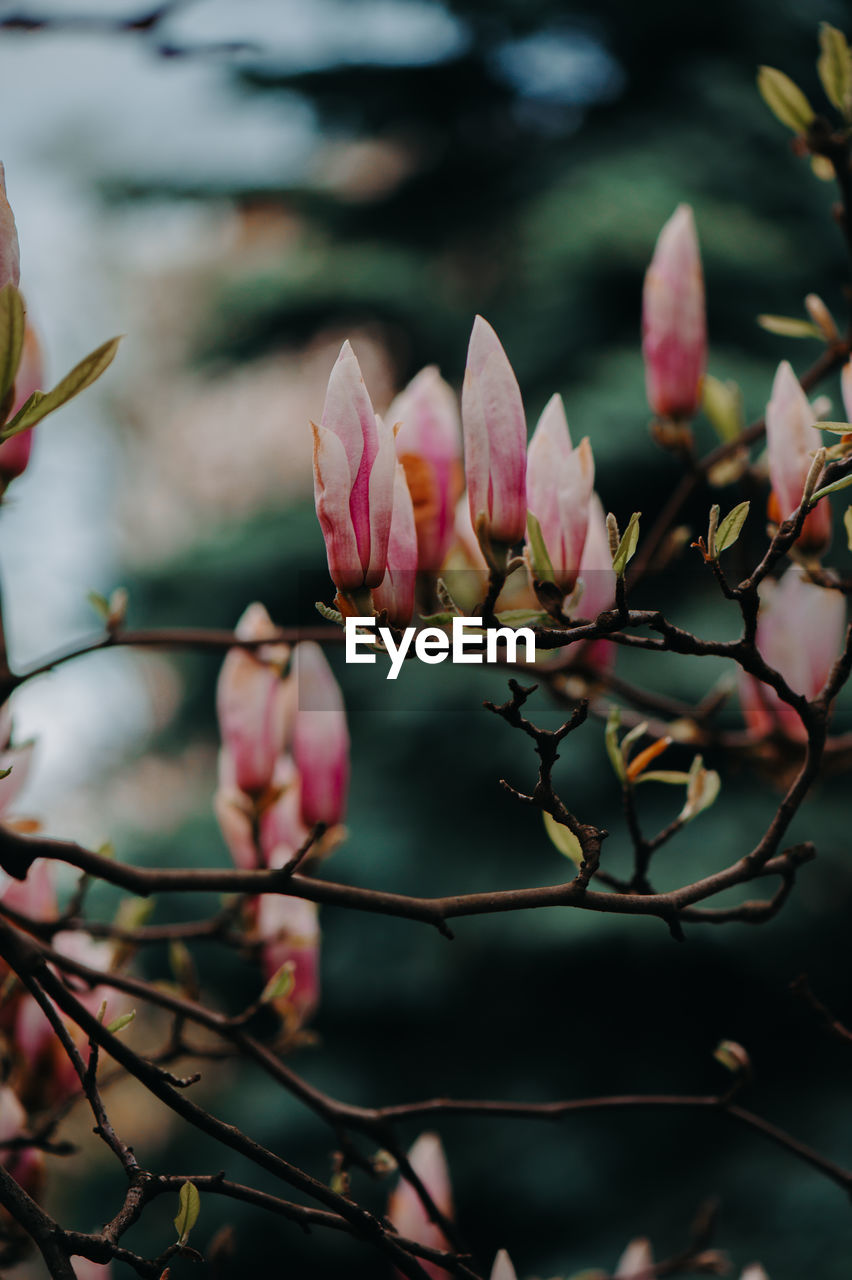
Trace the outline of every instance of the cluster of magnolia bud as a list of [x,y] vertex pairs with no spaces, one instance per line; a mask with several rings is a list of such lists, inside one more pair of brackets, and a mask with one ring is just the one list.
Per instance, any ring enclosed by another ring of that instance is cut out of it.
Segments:
[[[222,666],[217,689],[217,707],[222,743],[214,808],[233,862],[242,869],[286,867],[313,838],[308,856],[322,856],[339,841],[346,804],[349,775],[349,737],[341,692],[320,647],[308,641],[292,648],[276,639],[276,630],[262,604],[251,604],[238,623],[235,635],[253,647],[230,649]],[[291,976],[274,1003],[291,1028],[298,1028],[313,1014],[319,999],[319,932],[316,904],[294,896],[272,893],[254,899],[246,910],[259,942],[263,969],[269,981],[288,966]]]
[[490,574],[502,582],[509,570],[525,562],[530,584],[511,603],[594,618],[614,602],[615,580],[603,509],[594,491],[594,460],[588,438],[573,446],[561,396],[550,399],[527,446],[526,419],[519,386],[506,353],[489,323],[477,316],[470,341],[460,409],[454,393],[433,366],[422,370],[390,405],[386,423],[375,413],[353,350],[347,341],[331,373],[321,422],[314,429],[315,501],[340,612],[352,616],[370,610],[400,629],[411,622],[418,599],[429,608],[438,574],[448,579],[465,567],[476,571],[480,601]]
[[[387,1216],[400,1235],[424,1247],[438,1251],[449,1251],[451,1247],[441,1227],[431,1216],[412,1182],[402,1176],[389,1198]],[[420,1136],[407,1154],[408,1163],[445,1223],[454,1222],[454,1205],[448,1165],[440,1139],[436,1133],[427,1132]],[[649,1242],[643,1238],[630,1242],[622,1255],[613,1274],[619,1280],[654,1280],[658,1273]],[[720,1275],[729,1274],[730,1268],[725,1255],[714,1250],[707,1250],[693,1260],[696,1273]],[[508,1253],[500,1249],[494,1260],[489,1280],[517,1280],[517,1274]],[[435,1262],[420,1258],[419,1263],[431,1280],[445,1280],[450,1273]],[[744,1269],[739,1280],[769,1280],[762,1266],[754,1264]],[[604,1280],[606,1273],[594,1270],[582,1272],[584,1280]]]

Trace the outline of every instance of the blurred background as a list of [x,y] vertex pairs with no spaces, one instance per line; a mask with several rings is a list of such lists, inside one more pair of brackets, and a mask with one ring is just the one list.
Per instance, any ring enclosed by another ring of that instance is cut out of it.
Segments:
[[[257,598],[280,624],[314,623],[311,601],[331,597],[310,488],[310,433],[340,341],[350,336],[379,409],[426,362],[459,384],[473,314],[481,311],[499,331],[523,388],[531,422],[554,389],[563,392],[574,437],[591,436],[603,502],[620,516],[657,510],[679,470],[649,439],[638,337],[641,280],[660,226],[683,199],[694,205],[706,268],[713,374],[741,382],[748,419],[762,413],[777,360],[787,357],[801,373],[819,349],[761,332],[757,312],[801,315],[803,295],[815,289],[842,318],[848,269],[830,215],[833,190],[813,175],[755,92],[757,64],[781,66],[817,101],[817,20],[852,30],[852,5],[791,0],[715,0],[715,4],[432,0],[193,0],[154,16],[134,0],[0,2],[0,68],[5,106],[1,151],[21,240],[23,285],[54,377],[112,333],[127,335],[104,382],[39,429],[32,465],[3,505],[0,562],[13,663],[20,666],[97,627],[86,593],[128,586],[132,625],[229,625]],[[786,989],[803,969],[840,1016],[850,1016],[848,784],[842,774],[823,783],[793,832],[816,840],[821,854],[783,914],[766,927],[693,928],[678,946],[659,923],[551,911],[459,922],[452,945],[422,926],[326,910],[318,1038],[292,1061],[313,1082],[354,1103],[393,1103],[439,1094],[536,1100],[638,1090],[715,1091],[726,1084],[711,1052],[722,1036],[744,1042],[756,1063],[749,1104],[844,1164],[852,1162],[849,1050],[824,1038]],[[507,1246],[522,1277],[611,1267],[631,1236],[649,1234],[660,1256],[683,1245],[689,1220],[706,1196],[720,1196],[719,1241],[739,1267],[761,1259],[773,1280],[848,1277],[852,1218],[842,1192],[804,1166],[713,1115],[648,1113],[579,1117],[557,1126],[460,1120],[442,1124],[464,1236],[482,1261]],[[503,775],[523,787],[535,776],[530,746],[480,708],[506,691],[501,674],[409,666],[394,686],[333,656],[349,707],[354,755],[348,840],[327,869],[334,878],[421,895],[552,882],[567,874],[536,818],[498,788]],[[214,659],[110,652],[71,665],[23,690],[15,702],[17,736],[37,738],[37,763],[21,808],[60,834],[154,865],[227,865],[210,806],[215,784]],[[211,1196],[192,1238],[202,1249],[225,1221],[235,1225],[236,1274],[378,1277],[385,1263],[346,1237],[315,1236]],[[725,772],[722,799],[659,858],[661,888],[713,870],[750,846],[779,800],[773,785],[746,762],[711,760]],[[332,1134],[255,1072],[209,1066],[198,1097],[319,1177],[330,1177]],[[130,1089],[113,1103],[148,1168],[265,1179],[177,1126]],[[612,832],[605,861],[618,872],[629,852],[599,724],[566,743],[557,777],[565,801]],[[80,1118],[92,1178],[54,1158],[49,1205],[80,1229],[95,1229],[119,1202],[114,1172]],[[729,635],[734,622],[688,557],[638,594],[707,634]],[[724,671],[718,665],[620,655],[621,673],[682,697],[699,698]],[[257,993],[251,968],[201,944],[193,951],[207,999],[235,1011]],[[175,1207],[159,1200],[127,1243],[154,1255],[170,1242]],[[642,796],[649,831],[675,813],[669,793]],[[355,1175],[354,1194],[379,1209],[389,1188]],[[208,902],[157,903],[155,920],[216,908]],[[167,958],[153,950],[138,962],[152,976],[167,975]],[[547,724],[559,718],[542,697],[530,707]],[[93,906],[108,918],[117,902],[105,892]],[[704,528],[705,494],[686,515]],[[199,1272],[178,1261],[174,1279]]]

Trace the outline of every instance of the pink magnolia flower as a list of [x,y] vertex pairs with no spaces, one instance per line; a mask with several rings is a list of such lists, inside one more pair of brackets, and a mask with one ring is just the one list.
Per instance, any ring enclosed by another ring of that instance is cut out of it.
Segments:
[[481,316],[476,316],[470,341],[462,397],[465,464],[471,520],[487,559],[493,544],[509,547],[523,539],[526,528],[525,456],[526,450],[526,424],[520,390],[510,363],[493,329]]
[[650,1244],[647,1239],[641,1238],[633,1241],[629,1244],[620,1259],[615,1274],[618,1280],[654,1280],[654,1267],[653,1256]]
[[4,166],[0,162],[0,288],[11,282],[16,288],[20,282],[20,260],[19,245],[15,220],[7,198]]
[[510,1258],[508,1252],[504,1250],[500,1250],[496,1255],[489,1280],[517,1280],[516,1273]]
[[349,737],[342,693],[320,646],[312,642],[302,642],[294,649],[292,669],[299,703],[294,718],[292,745],[293,757],[300,776],[301,819],[309,829],[320,823],[330,827],[341,822],[345,812],[349,779]]
[[652,411],[661,419],[686,420],[694,416],[700,406],[707,351],[704,282],[699,248],[692,210],[689,205],[681,204],[661,230],[644,282],[642,327],[647,396]]
[[[765,661],[782,675],[792,690],[811,700],[819,694],[841,649],[846,619],[845,599],[841,594],[815,585],[795,566],[791,566],[778,583],[765,583],[756,636],[757,646]],[[739,696],[748,727],[756,736],[764,736],[776,729],[793,740],[802,740],[807,735],[795,711],[780,700],[772,688],[742,673],[739,679]]]
[[420,571],[435,572],[441,568],[453,539],[455,507],[464,486],[461,458],[461,424],[455,395],[434,365],[421,370],[388,408],[387,421],[393,425],[400,423],[396,436],[397,456],[403,465],[412,500],[417,534],[417,563]]
[[[416,1191],[407,1180],[402,1177],[389,1199],[387,1215],[400,1235],[430,1248],[445,1250],[449,1247],[446,1238],[438,1225],[431,1221]],[[408,1160],[442,1215],[450,1221],[453,1217],[452,1194],[447,1164],[440,1138],[436,1134],[426,1132],[419,1137],[408,1153]],[[447,1273],[435,1264],[421,1259],[420,1264],[432,1280],[445,1280]]]
[[[319,966],[320,935],[317,904],[301,898],[269,893],[258,898],[256,917],[258,935],[262,942],[261,961],[265,979],[269,980],[286,964],[291,964],[293,981],[289,993],[274,1001],[279,1013],[293,1026],[302,1027],[317,1009],[320,992]],[[270,866],[284,866],[290,857],[280,849],[271,861]]]
[[274,642],[274,626],[263,605],[253,604],[245,611],[234,632],[242,640],[259,640],[268,636],[273,643],[256,650],[231,649],[224,660],[217,687],[217,709],[223,743],[232,760],[235,785],[246,793],[261,793],[271,782],[277,758],[283,749],[289,703],[287,690],[281,676],[281,669],[288,655],[287,647]]
[[416,576],[418,565],[418,546],[414,507],[402,463],[396,463],[393,512],[387,551],[387,568],[381,584],[372,591],[373,606],[377,613],[387,610],[389,625],[403,628],[409,625],[413,616],[415,603]]
[[375,414],[356,358],[349,343],[345,342],[330,377],[320,426],[312,424],[314,435],[313,460],[316,510],[325,541],[330,575],[340,592],[349,593],[378,586],[384,576],[393,502],[395,453],[393,433]]
[[[28,324],[25,333],[23,351],[14,386],[14,401],[8,417],[14,416],[35,391],[42,389],[44,382],[42,355],[40,345],[33,329]],[[25,471],[30,458],[34,427],[12,437],[0,445],[0,485],[7,485]]]
[[527,455],[526,488],[529,511],[538,521],[553,570],[553,582],[566,593],[572,590],[577,578],[587,533],[589,506],[594,484],[594,463],[591,447],[586,437],[575,450],[572,445],[562,398],[557,393],[546,405],[531,439]]
[[[766,412],[766,432],[769,470],[772,489],[769,507],[769,517],[779,523],[793,514],[800,505],[804,486],[816,451],[822,443],[820,435],[814,426],[817,416],[788,361],[783,361],[778,366]],[[804,549],[819,551],[825,548],[831,537],[831,509],[828,501],[822,500],[807,516],[797,545]]]

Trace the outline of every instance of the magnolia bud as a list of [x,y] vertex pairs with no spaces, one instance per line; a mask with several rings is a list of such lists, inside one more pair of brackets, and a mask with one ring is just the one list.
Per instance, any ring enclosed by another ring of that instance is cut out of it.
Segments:
[[520,391],[512,368],[495,332],[482,317],[477,316],[471,334],[462,398],[465,463],[471,521],[487,559],[493,546],[510,547],[524,538],[526,526],[525,468],[526,426]]
[[689,205],[681,204],[660,232],[652,260],[645,277],[643,296],[643,351],[648,401],[654,413],[661,419],[687,420],[693,417],[700,406],[707,351],[704,284],[700,254],[692,210]]

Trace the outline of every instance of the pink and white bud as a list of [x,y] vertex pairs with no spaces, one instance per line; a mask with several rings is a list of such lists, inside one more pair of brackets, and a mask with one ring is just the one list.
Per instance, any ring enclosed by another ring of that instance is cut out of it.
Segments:
[[337,588],[345,594],[379,586],[384,575],[393,504],[395,453],[393,431],[376,416],[356,358],[347,340],[330,375],[321,425],[312,424],[314,435],[313,465],[316,510],[325,541],[330,575]]
[[[767,664],[779,672],[793,691],[811,700],[819,694],[841,649],[846,622],[845,600],[841,593],[817,586],[808,580],[797,566],[791,566],[778,583],[766,582],[761,591],[762,599],[756,634],[757,647]],[[749,729],[757,736],[763,737],[776,730],[795,741],[805,740],[806,733],[795,711],[780,700],[773,689],[742,673],[738,685],[741,705]]]
[[501,1249],[496,1255],[489,1280],[517,1280],[516,1272],[507,1251]]
[[[768,511],[771,519],[779,523],[793,514],[801,504],[803,490],[815,453],[823,443],[820,434],[815,427],[816,415],[789,362],[783,360],[778,366],[766,412],[766,433],[769,471],[772,490]],[[831,538],[831,509],[828,501],[822,500],[807,516],[797,544],[804,549],[820,551],[826,547]]]
[[652,1250],[648,1240],[641,1238],[633,1241],[629,1244],[620,1259],[615,1274],[616,1280],[654,1280],[655,1273]]
[[75,1255],[71,1262],[77,1280],[113,1280],[114,1272],[111,1263],[98,1263]]
[[[22,355],[14,386],[14,400],[9,414],[10,418],[19,411],[34,392],[43,388],[44,378],[42,357],[40,345],[33,329],[28,324],[25,333]],[[30,428],[0,444],[0,485],[6,486],[26,469],[31,453],[34,428]]]
[[[277,894],[264,894],[258,900],[256,917],[258,934],[262,942],[261,961],[265,980],[269,981],[286,963],[292,966],[292,985],[288,993],[274,1001],[279,1012],[291,1025],[301,1027],[312,1017],[319,1003],[320,991],[319,963],[320,935],[317,905],[305,899]],[[289,860],[289,854],[279,851],[270,865],[281,867]]]
[[252,794],[262,792],[271,782],[277,758],[284,746],[289,706],[288,692],[281,677],[281,670],[288,654],[287,646],[275,642],[275,629],[265,608],[259,604],[253,604],[244,612],[235,630],[236,637],[246,640],[260,640],[267,637],[274,643],[254,651],[232,648],[224,660],[217,687],[217,710],[223,743],[232,761],[235,785],[242,791]]
[[744,1269],[741,1274],[740,1280],[769,1280],[769,1276],[761,1264],[752,1264]]
[[526,527],[526,426],[521,393],[513,370],[494,330],[481,316],[476,316],[470,341],[462,397],[465,466],[471,521],[487,559],[492,544],[509,547],[524,538]]
[[11,282],[16,288],[20,282],[20,258],[18,237],[14,217],[7,198],[4,166],[0,162],[0,288]]
[[421,370],[388,408],[387,419],[391,425],[400,424],[396,436],[396,453],[403,466],[412,500],[417,534],[418,567],[421,571],[436,572],[442,567],[454,535],[455,508],[464,486],[461,458],[461,424],[455,394],[433,365]]
[[643,292],[642,340],[648,402],[654,414],[663,419],[687,420],[692,418],[700,407],[707,354],[707,343],[703,271],[692,208],[682,203],[661,230],[650,265],[646,273]]
[[[415,1189],[406,1179],[402,1177],[389,1199],[387,1215],[400,1235],[421,1245],[439,1250],[447,1250],[449,1245],[440,1227],[431,1220]],[[427,1132],[419,1137],[408,1153],[409,1164],[422,1182],[440,1213],[448,1220],[452,1220],[454,1211],[448,1167],[440,1139],[436,1134]],[[436,1264],[420,1259],[420,1264],[432,1280],[445,1280],[447,1272]]]
[[[42,1185],[44,1170],[43,1153],[35,1148],[25,1148],[0,1150],[0,1164],[28,1194],[37,1198]],[[25,1110],[18,1096],[10,1086],[4,1084],[0,1089],[0,1145],[25,1136],[27,1129],[27,1119]]]
[[410,624],[415,606],[416,576],[418,567],[418,544],[414,509],[402,463],[398,462],[395,470],[394,503],[387,553],[387,568],[381,584],[372,591],[373,606],[377,614],[386,609],[390,626],[404,628]]
[[302,642],[294,649],[292,669],[298,700],[294,721],[292,744],[293,757],[300,776],[301,819],[309,829],[321,823],[331,827],[341,822],[345,813],[349,779],[349,737],[342,693],[320,646],[312,642]]
[[527,503],[530,512],[538,521],[553,570],[553,582],[567,594],[572,590],[578,575],[587,532],[589,507],[594,485],[594,463],[591,447],[586,437],[575,450],[572,445],[562,398],[557,393],[546,405],[531,439],[527,455],[526,476]]

